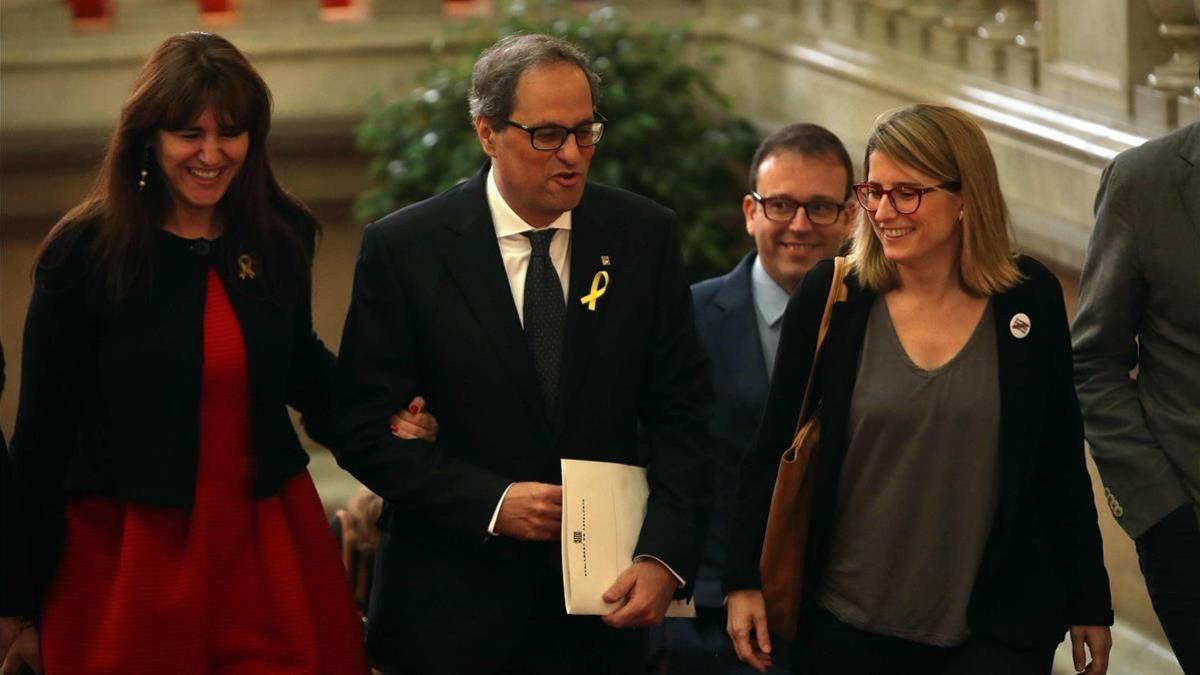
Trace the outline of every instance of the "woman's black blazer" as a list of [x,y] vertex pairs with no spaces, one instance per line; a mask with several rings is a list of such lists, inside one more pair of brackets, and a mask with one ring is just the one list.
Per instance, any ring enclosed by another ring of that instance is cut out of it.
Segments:
[[[1017,261],[1024,280],[1008,291],[993,297],[1001,396],[999,491],[995,517],[969,602],[967,618],[972,631],[1016,646],[1039,646],[1060,642],[1068,625],[1112,625],[1111,600],[1090,480],[1085,464],[1081,417],[1073,386],[1071,349],[1062,290],[1055,276],[1033,258],[1022,257]],[[825,260],[808,273],[789,303],[783,325],[771,391],[756,443],[743,462],[738,505],[724,582],[727,591],[760,588],[758,563],[779,456],[792,440],[816,340],[819,321],[832,280],[833,262]],[[848,300],[835,306],[816,375],[822,431],[814,465],[816,482],[801,598],[801,628],[812,615],[831,547],[840,475],[847,444],[848,415],[870,308],[878,294],[862,288],[851,274]],[[1019,313],[1029,323],[1029,333],[1018,339],[1009,325]]]
[[302,470],[309,461],[293,428],[287,406],[301,411],[308,435],[327,446],[331,440],[331,382],[335,358],[313,332],[308,288],[294,308],[269,300],[258,278],[227,267],[226,241],[185,240],[161,231],[155,235],[150,281],[139,285],[120,309],[113,309],[89,261],[94,229],[81,227],[53,242],[36,271],[34,289],[25,324],[19,408],[11,446],[35,574],[47,575],[55,560],[67,494],[98,494],[140,504],[187,507],[193,500],[199,449],[199,423],[206,281],[210,266],[221,276],[244,335],[255,473],[254,494],[260,498],[278,492],[287,478]]

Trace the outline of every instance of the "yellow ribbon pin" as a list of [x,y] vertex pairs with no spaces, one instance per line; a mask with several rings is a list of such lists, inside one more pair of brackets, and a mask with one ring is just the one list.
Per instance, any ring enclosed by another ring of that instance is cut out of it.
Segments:
[[599,271],[593,278],[591,285],[590,293],[580,299],[581,304],[586,304],[589,311],[595,311],[597,301],[606,291],[609,280],[609,275],[607,271]]
[[240,267],[239,278],[243,280],[255,278],[255,273],[252,266],[252,258],[247,254],[241,254],[238,258],[238,263]]

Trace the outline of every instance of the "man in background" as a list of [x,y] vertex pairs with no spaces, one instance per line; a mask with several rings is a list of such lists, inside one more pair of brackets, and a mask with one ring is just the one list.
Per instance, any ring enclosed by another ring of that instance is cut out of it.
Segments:
[[[745,227],[756,246],[726,275],[693,285],[697,329],[712,358],[716,406],[710,428],[713,436],[715,471],[715,505],[696,586],[697,620],[668,619],[665,625],[668,672],[693,674],[754,672],[736,659],[725,631],[725,614],[720,581],[725,553],[728,523],[733,507],[741,459],[753,441],[766,400],[784,311],[789,299],[809,269],[820,260],[834,257],[849,234],[856,208],[852,193],[853,166],[843,143],[830,131],[813,124],[792,124],[766,137],[756,150],[749,172],[749,193],[742,198]],[[786,649],[776,649],[774,672],[782,673]]]

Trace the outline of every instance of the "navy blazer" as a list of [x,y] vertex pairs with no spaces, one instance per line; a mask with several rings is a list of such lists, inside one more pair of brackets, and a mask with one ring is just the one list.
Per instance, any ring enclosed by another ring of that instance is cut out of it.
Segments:
[[756,255],[752,250],[727,274],[692,285],[697,330],[712,360],[714,390],[716,402],[710,427],[713,443],[714,477],[714,506],[696,584],[696,602],[699,606],[720,607],[724,600],[720,579],[724,564],[729,529],[735,506],[736,487],[741,461],[751,446],[766,403],[769,381],[753,300],[751,274]]
[[[701,541],[700,522],[709,500],[706,422],[712,405],[709,364],[694,330],[691,301],[682,268],[676,218],[669,210],[629,192],[589,183],[572,215],[570,280],[557,410],[547,412],[504,268],[486,197],[486,165],[471,180],[369,225],[364,233],[338,365],[337,392],[341,433],[338,462],[389,502],[383,525],[390,537],[380,554],[368,640],[371,657],[384,665],[420,672],[492,673],[517,644],[539,597],[561,603],[560,544],[487,536],[486,528],[505,488],[513,481],[560,482],[560,457],[646,465],[651,495],[634,554],[658,557],[686,579],[685,593],[692,592]],[[637,644],[645,632],[609,630],[594,616],[575,619],[607,646],[601,656],[615,664],[613,672],[631,672],[643,662]],[[387,417],[419,393],[440,424],[437,442],[398,439],[388,432]],[[582,301],[600,272],[609,272],[608,286],[591,309]],[[639,453],[639,428],[644,432],[646,456]]]
[[[1081,416],[1072,381],[1071,349],[1061,288],[1053,274],[1034,259],[1022,256],[1017,263],[1024,279],[1013,288],[993,297],[1001,404],[999,489],[995,517],[968,607],[967,618],[972,631],[1013,645],[1044,646],[1060,641],[1068,625],[1112,625],[1113,613],[1090,479],[1085,465]],[[760,588],[758,563],[779,456],[792,440],[822,312],[832,280],[833,262],[825,260],[808,273],[789,303],[785,316],[772,386],[760,433],[743,466],[725,579],[727,590]],[[846,449],[849,412],[870,308],[878,295],[848,277],[848,300],[835,306],[816,375],[822,428],[814,466],[816,480],[801,597],[801,630],[813,614],[832,542],[841,470]],[[1009,323],[1018,312],[1027,315],[1032,328],[1024,338],[1015,337]]]

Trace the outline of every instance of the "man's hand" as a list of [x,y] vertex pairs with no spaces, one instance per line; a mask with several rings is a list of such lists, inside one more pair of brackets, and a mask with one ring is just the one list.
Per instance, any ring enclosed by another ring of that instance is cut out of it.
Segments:
[[727,599],[727,633],[731,639],[738,658],[760,672],[765,672],[771,665],[771,644],[767,624],[764,599],[760,590],[740,590],[729,593]]
[[679,585],[673,574],[661,563],[655,560],[641,560],[634,563],[620,574],[617,579],[602,596],[605,602],[612,603],[625,599],[624,604],[601,619],[608,625],[615,628],[632,628],[656,625],[662,621],[675,591]]
[[503,499],[494,529],[498,534],[529,541],[552,541],[560,539],[562,508],[562,486],[533,482],[516,482],[511,485]]
[[439,426],[435,416],[425,411],[426,402],[423,397],[417,396],[412,400],[407,408],[392,415],[389,420],[392,434],[405,440],[420,439],[432,442],[436,441]]
[[[1112,645],[1111,632],[1109,628],[1104,626],[1071,626],[1070,633],[1075,670],[1086,675],[1104,675],[1107,671],[1110,651]],[[1085,643],[1092,659],[1085,666]]]
[[13,642],[0,668],[0,675],[19,675],[23,666],[27,666],[37,675],[43,672],[38,631],[35,627],[31,626],[24,629]]

